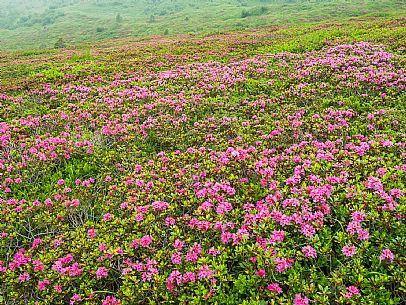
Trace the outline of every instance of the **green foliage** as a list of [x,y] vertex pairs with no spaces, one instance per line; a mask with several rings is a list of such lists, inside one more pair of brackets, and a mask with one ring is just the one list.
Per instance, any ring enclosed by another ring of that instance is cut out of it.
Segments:
[[99,26],[97,27],[96,28],[96,32],[99,33],[103,32],[107,29],[105,27]]
[[[217,304],[288,305],[299,302],[303,304],[402,304],[406,292],[405,271],[406,156],[405,59],[404,38],[406,19],[351,20],[346,23],[266,28],[220,35],[219,30],[203,35],[114,40],[71,50],[45,50],[2,54],[0,76],[0,210],[0,304],[24,304]],[[164,2],[148,0],[148,16]],[[354,253],[345,255],[344,246],[356,245]],[[68,6],[68,2],[62,0],[53,10]],[[141,244],[140,239],[152,236],[151,242]],[[304,250],[308,245],[315,251],[313,256]],[[123,4],[118,1],[114,5],[123,12]],[[183,276],[171,282],[177,271]],[[261,5],[280,3],[262,0]],[[100,7],[110,7],[107,2],[100,2]],[[157,25],[162,17],[155,13]],[[186,272],[195,277],[187,281]],[[176,240],[186,243],[181,248]],[[114,22],[115,11],[109,18]]]
[[264,15],[268,12],[269,8],[264,6],[259,7],[261,8],[255,8],[248,10],[244,9],[241,14],[241,18],[244,18],[252,16],[259,16]]
[[62,39],[64,38],[59,38],[55,44],[54,47],[57,48],[61,49],[66,47],[66,44],[64,40]]
[[116,22],[121,23],[123,20],[123,18],[120,14],[119,12],[116,16]]

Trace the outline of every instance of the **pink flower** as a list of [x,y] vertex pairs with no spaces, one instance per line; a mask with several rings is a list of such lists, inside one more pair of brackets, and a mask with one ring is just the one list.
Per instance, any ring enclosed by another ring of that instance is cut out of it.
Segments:
[[193,251],[189,251],[186,255],[186,261],[196,262],[198,258],[199,253],[198,255],[198,253]]
[[89,229],[87,232],[87,236],[91,239],[95,237],[96,237],[96,230],[94,229]]
[[254,273],[258,276],[263,278],[266,277],[266,271],[264,269],[260,269],[258,270]]
[[174,254],[173,252],[171,259],[173,263],[179,265],[181,263],[182,257],[180,253],[179,252],[175,252]]
[[79,295],[75,294],[71,297],[70,301],[70,305],[74,305],[76,302],[80,302],[81,301],[81,297]]
[[58,292],[58,293],[62,293],[62,285],[59,284],[54,286],[54,290]]
[[349,286],[348,288],[347,286],[346,298],[350,299],[353,295],[359,295],[360,293],[359,289],[357,287],[353,286]]
[[315,258],[317,257],[317,252],[314,248],[309,245],[307,246],[306,246],[302,248],[302,252],[304,253],[306,257],[310,257]]
[[356,211],[351,214],[351,216],[353,221],[358,222],[362,222],[366,216],[366,214],[364,212]]
[[113,216],[111,213],[106,213],[103,217],[103,219],[101,220],[106,221],[111,221]]
[[120,301],[115,298],[114,296],[107,296],[102,303],[102,305],[116,305],[120,304]]
[[213,255],[211,256],[216,256],[221,253],[220,252],[220,251],[215,249],[214,247],[211,247],[208,252],[208,254]]
[[373,176],[369,176],[365,184],[367,188],[372,189],[376,191],[383,190],[383,186],[381,180],[378,178]]
[[140,242],[141,246],[146,247],[150,246],[149,245],[152,241],[152,236],[148,235],[143,236],[140,240]]
[[363,240],[362,241],[370,239],[369,238],[369,233],[367,229],[362,229],[358,232],[359,236],[359,240]]
[[199,269],[198,273],[198,277],[200,281],[201,280],[205,278],[207,278],[209,279],[213,277],[213,272],[208,265],[204,265]]
[[361,230],[362,230],[360,222],[356,221],[353,221],[349,223],[346,230],[349,234],[354,235],[355,233],[360,231]]
[[282,289],[278,283],[273,283],[269,285],[268,285],[267,289],[273,292],[279,293],[278,294],[282,292]]
[[167,217],[165,220],[165,224],[168,226],[170,226],[175,225],[176,221],[175,219],[171,217]]
[[227,202],[222,202],[221,205],[220,203],[216,209],[216,213],[220,215],[223,215],[231,211],[233,208],[231,204]]
[[402,198],[400,197],[405,193],[402,190],[398,189],[394,188],[396,189],[392,189],[391,191],[391,195],[396,197],[398,199]]
[[175,284],[180,284],[182,281],[182,276],[180,272],[176,270],[175,270],[173,271],[172,271],[168,279],[167,280],[167,286],[168,290],[173,291],[174,287],[175,289]]
[[221,235],[221,241],[225,244],[229,243],[232,237],[232,233],[225,231],[227,232],[223,232]]
[[300,293],[298,294],[296,294],[295,297],[293,304],[296,305],[308,305],[309,303],[309,299],[306,297],[302,297]]
[[33,263],[34,267],[34,271],[38,272],[39,271],[43,271],[44,269],[44,267],[43,263],[39,260],[35,260]]
[[186,242],[183,242],[178,239],[177,238],[174,242],[174,248],[180,251],[183,247],[185,243]]
[[108,276],[108,269],[105,267],[100,267],[96,272],[96,277],[99,279],[104,278]]
[[44,279],[43,281],[39,281],[38,284],[38,288],[41,292],[42,291],[46,289],[46,285],[48,285],[50,283],[48,279]]
[[280,231],[274,230],[276,231],[273,231],[271,238],[276,242],[282,242],[284,240],[285,236],[285,232],[284,231]]
[[349,246],[347,245],[343,247],[342,252],[345,256],[350,257],[352,257],[356,252],[356,247],[354,246]]
[[257,257],[255,256],[253,256],[248,259],[254,264],[256,264],[257,261]]
[[47,198],[44,202],[46,207],[51,207],[53,204],[52,200],[49,198]]
[[57,181],[58,186],[59,185],[62,185],[66,182],[62,179],[61,179]]
[[135,240],[132,240],[130,244],[130,248],[134,248],[134,249],[138,248],[138,242],[139,244],[138,239],[133,239]]
[[105,244],[100,244],[98,249],[99,249],[100,252],[106,251],[107,249],[107,245]]
[[293,259],[278,258],[277,256],[274,261],[276,264],[276,271],[280,273],[282,273],[287,269],[291,267],[293,263]]
[[392,253],[390,249],[384,249],[381,254],[380,257],[381,262],[383,260],[387,260],[391,262],[392,262],[394,258],[394,254]]
[[148,282],[152,280],[153,273],[151,272],[147,272],[143,273],[141,277],[142,277],[142,281],[144,282]]
[[30,280],[30,276],[29,274],[25,272],[25,273],[20,274],[18,278],[20,282],[25,282],[29,280]]
[[184,283],[191,282],[195,282],[195,274],[192,272],[189,271],[187,272],[183,275],[183,281]]
[[305,235],[307,237],[312,238],[315,233],[315,229],[312,225],[308,224],[304,224],[301,226],[301,230],[304,236]]
[[156,211],[162,211],[167,209],[168,207],[169,209],[169,204],[165,202],[160,201],[156,201],[151,204],[153,209]]

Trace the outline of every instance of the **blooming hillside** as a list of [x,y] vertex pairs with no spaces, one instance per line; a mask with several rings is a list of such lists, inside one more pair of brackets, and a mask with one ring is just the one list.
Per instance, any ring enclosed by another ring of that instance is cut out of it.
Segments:
[[[29,56],[10,54],[1,60],[5,71],[0,86],[0,302],[7,304],[312,304],[399,304],[405,300],[406,285],[405,274],[406,128],[406,61],[403,40],[405,19],[383,23],[379,32],[356,37],[354,27],[337,39],[326,39],[316,45],[308,41],[299,46],[288,32],[261,32],[215,36],[189,41],[152,41],[124,44],[116,48],[95,48],[88,56],[72,51]],[[321,29],[314,27],[296,33],[296,37]],[[331,24],[330,32],[341,27]]]

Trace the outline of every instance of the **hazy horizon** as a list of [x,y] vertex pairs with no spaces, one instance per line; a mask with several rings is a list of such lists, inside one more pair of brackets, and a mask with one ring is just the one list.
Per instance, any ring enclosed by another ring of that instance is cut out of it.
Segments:
[[39,48],[53,48],[60,40],[65,45],[73,46],[83,43],[100,41],[106,39],[157,35],[202,34],[249,29],[277,25],[290,25],[341,20],[354,17],[381,17],[400,16],[406,12],[406,5],[405,1],[389,0],[378,1],[366,0],[319,0],[315,1],[299,0],[206,0],[199,1],[185,0],[125,0],[121,1],[103,0],[38,0],[24,1],[0,0],[0,49],[5,50]]

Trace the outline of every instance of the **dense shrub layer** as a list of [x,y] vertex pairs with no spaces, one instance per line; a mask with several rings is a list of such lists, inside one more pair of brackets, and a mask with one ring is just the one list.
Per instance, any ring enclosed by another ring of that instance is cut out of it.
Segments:
[[[1,82],[0,165],[1,188],[0,259],[0,301],[9,304],[387,304],[400,304],[405,298],[405,190],[406,176],[405,95],[406,75],[403,49],[396,49],[396,40],[344,43],[328,40],[321,49],[305,53],[265,52],[273,45],[257,33],[256,40],[248,35],[223,36],[217,40],[209,37],[184,48],[170,42],[127,47],[106,55],[103,49],[94,50],[94,58],[73,61],[72,53],[60,53],[53,66],[41,66],[35,76]],[[35,65],[38,60],[34,56],[28,64]]]

